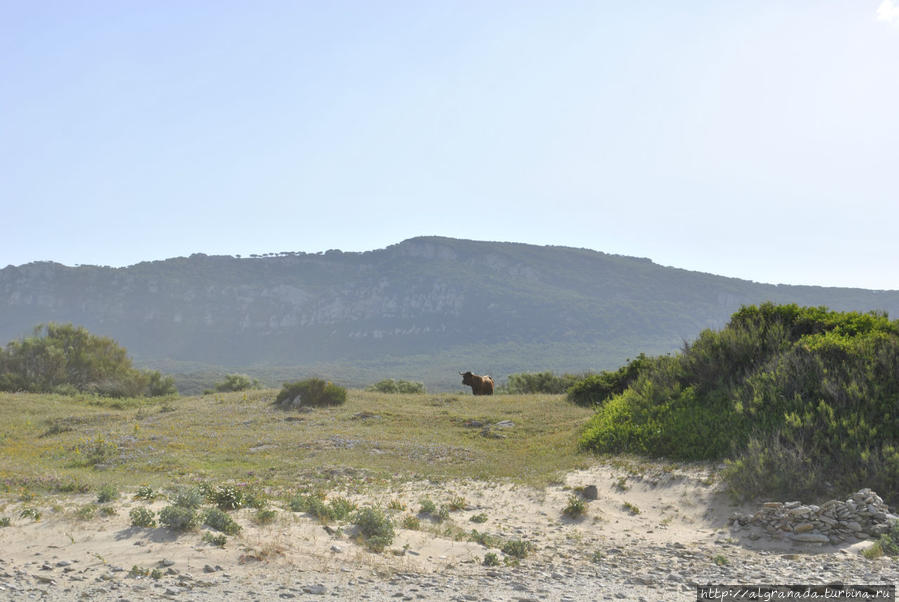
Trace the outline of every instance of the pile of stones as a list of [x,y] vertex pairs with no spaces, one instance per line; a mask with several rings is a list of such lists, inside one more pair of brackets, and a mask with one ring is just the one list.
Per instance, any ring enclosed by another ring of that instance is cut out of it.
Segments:
[[899,516],[890,513],[888,507],[876,493],[867,488],[859,491],[845,501],[831,500],[820,505],[803,505],[800,501],[764,503],[761,509],[753,514],[734,513],[730,520],[733,530],[756,529],[755,537],[750,533],[750,538],[758,538],[758,529],[776,538],[786,539],[802,543],[839,544],[853,540],[875,538],[890,530],[893,522],[899,520]]

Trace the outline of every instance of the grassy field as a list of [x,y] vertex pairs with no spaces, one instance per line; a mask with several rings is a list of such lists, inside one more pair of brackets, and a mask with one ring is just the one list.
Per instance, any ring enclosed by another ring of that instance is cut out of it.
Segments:
[[[575,449],[579,432],[593,412],[566,402],[564,396],[538,395],[480,397],[436,394],[392,395],[350,390],[345,405],[299,412],[279,410],[272,405],[275,389],[156,400],[118,400],[84,397],[0,393],[0,485],[6,492],[91,491],[108,482],[124,488],[146,485],[158,487],[176,483],[236,481],[283,492],[338,485],[356,487],[414,479],[439,481],[446,478],[504,479],[539,486],[556,481],[563,472],[587,465],[591,459]],[[496,426],[500,421],[511,421],[512,426]]]

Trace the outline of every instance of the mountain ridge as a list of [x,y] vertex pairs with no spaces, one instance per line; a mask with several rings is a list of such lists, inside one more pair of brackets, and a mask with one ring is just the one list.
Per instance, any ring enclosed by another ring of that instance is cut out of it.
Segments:
[[[371,365],[370,371],[353,378],[405,377],[447,387],[457,369],[481,369],[500,375],[545,367],[571,371],[612,368],[639,352],[664,353],[697,336],[703,328],[720,328],[740,305],[772,301],[825,306],[838,310],[899,312],[899,291],[768,284],[663,266],[648,259],[609,254],[589,249],[421,236],[372,251],[289,252],[253,257],[202,254],[143,262],[124,267],[66,266],[53,262],[37,262],[0,269],[0,341],[26,336],[39,322],[71,322],[115,339],[127,348],[140,366],[176,366],[193,362],[225,368],[290,367],[296,371],[324,370],[336,377],[354,372],[353,365]],[[391,365],[402,366],[401,374],[384,374]],[[471,365],[457,366],[459,358],[471,357]]]

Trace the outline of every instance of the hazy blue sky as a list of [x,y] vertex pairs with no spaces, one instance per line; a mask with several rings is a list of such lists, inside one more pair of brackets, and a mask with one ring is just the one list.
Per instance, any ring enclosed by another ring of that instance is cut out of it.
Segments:
[[41,260],[118,266],[182,255],[376,249],[419,234],[564,245],[652,258],[657,263],[760,281],[899,289],[899,0],[463,1],[58,1],[0,0],[0,266]]

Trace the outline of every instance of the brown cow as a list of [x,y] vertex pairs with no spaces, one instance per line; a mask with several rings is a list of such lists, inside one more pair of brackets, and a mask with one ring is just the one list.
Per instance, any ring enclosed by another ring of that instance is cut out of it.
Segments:
[[469,371],[464,373],[462,372],[458,373],[463,377],[462,383],[471,387],[473,395],[492,395],[494,391],[494,379],[488,375],[482,376],[476,375]]

